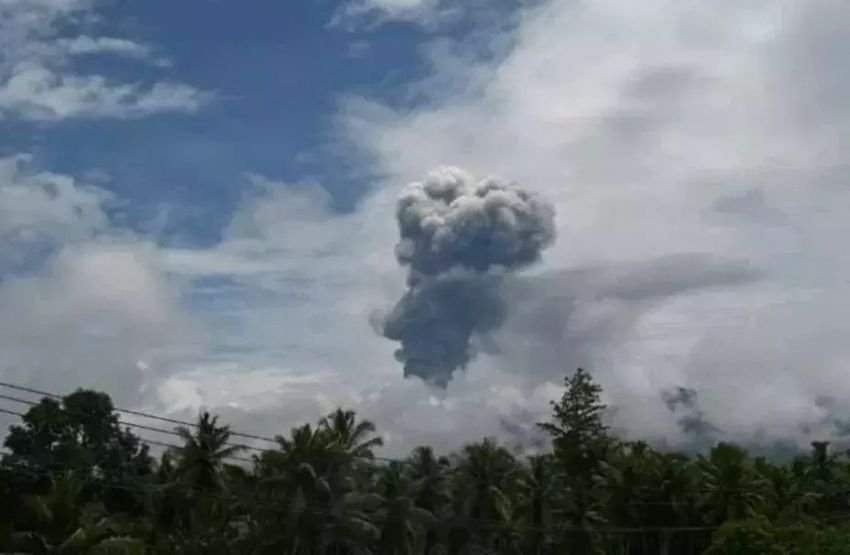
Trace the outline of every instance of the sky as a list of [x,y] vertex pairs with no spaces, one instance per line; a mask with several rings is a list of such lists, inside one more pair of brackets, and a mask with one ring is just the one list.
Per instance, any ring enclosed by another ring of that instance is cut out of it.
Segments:
[[[545,418],[567,375],[581,365],[603,385],[612,427],[622,436],[680,445],[707,435],[764,444],[840,438],[850,422],[849,259],[843,241],[850,231],[850,75],[845,62],[850,52],[850,5],[842,0],[649,0],[638,4],[607,0],[330,0],[231,2],[220,0],[0,0],[0,379],[60,393],[87,386],[107,391],[119,405],[187,419],[208,408],[241,431],[274,436],[343,405],[376,422],[391,456],[427,442],[444,451],[489,434],[512,446],[538,442],[533,423]],[[382,336],[380,323],[404,293],[409,272],[396,260],[396,204],[408,187],[445,166],[461,167],[472,180],[498,175],[552,204],[556,237],[536,262],[513,272],[499,285],[504,321],[472,337],[475,356],[443,389],[404,375],[395,342]]]

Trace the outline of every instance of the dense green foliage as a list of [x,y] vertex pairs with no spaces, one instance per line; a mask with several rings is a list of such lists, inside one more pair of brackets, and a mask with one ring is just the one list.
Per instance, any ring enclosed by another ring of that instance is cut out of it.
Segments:
[[29,409],[19,425],[10,427],[0,468],[0,551],[21,553],[114,554],[156,553],[217,554],[474,554],[850,555],[850,457],[831,453],[827,443],[815,442],[810,453],[783,465],[753,456],[740,447],[721,443],[705,454],[692,457],[614,438],[604,424],[599,386],[581,369],[566,380],[565,394],[553,407],[551,419],[539,426],[553,439],[549,454],[521,457],[486,438],[444,458],[427,447],[416,448],[406,460],[394,462],[376,458],[373,450],[382,444],[373,425],[340,408],[315,424],[296,427],[265,451],[250,451],[237,444],[230,430],[208,414],[202,414],[194,426],[175,429],[175,446],[154,459],[142,439],[122,426],[108,395],[80,390],[60,400],[46,398]]

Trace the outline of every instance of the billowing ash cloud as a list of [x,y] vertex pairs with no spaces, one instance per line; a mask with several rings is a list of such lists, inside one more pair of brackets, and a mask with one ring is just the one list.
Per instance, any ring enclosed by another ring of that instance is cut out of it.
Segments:
[[503,276],[526,267],[539,259],[542,251],[554,241],[554,209],[550,204],[512,184],[493,177],[477,181],[461,169],[450,167],[441,167],[431,172],[422,181],[409,184],[399,201],[397,212],[400,240],[396,247],[396,257],[401,264],[408,267],[407,290],[383,323],[384,336],[402,343],[395,356],[404,363],[405,375],[417,376],[435,385],[446,386],[455,370],[465,367],[475,353],[470,341],[474,335],[494,330],[501,324],[504,314],[501,287]]

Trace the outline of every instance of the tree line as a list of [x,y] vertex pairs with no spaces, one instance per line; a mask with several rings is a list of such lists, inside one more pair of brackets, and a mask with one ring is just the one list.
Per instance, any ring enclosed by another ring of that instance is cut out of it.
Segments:
[[605,424],[601,389],[587,372],[580,370],[566,378],[563,397],[552,405],[551,417],[538,425],[552,438],[548,453],[523,457],[486,438],[443,457],[427,446],[417,447],[405,460],[387,461],[374,456],[382,442],[373,424],[339,408],[315,424],[303,424],[276,438],[277,447],[252,453],[237,443],[230,429],[205,412],[194,425],[176,428],[179,441],[154,458],[149,444],[123,425],[108,394],[82,389],[58,399],[46,397],[33,404],[7,432],[0,467],[0,551],[7,553],[120,554],[189,554],[398,555],[547,554],[680,555],[850,555],[850,455],[831,452],[827,442],[814,442],[811,451],[784,463],[753,456],[742,447],[722,442],[696,456],[615,438]]

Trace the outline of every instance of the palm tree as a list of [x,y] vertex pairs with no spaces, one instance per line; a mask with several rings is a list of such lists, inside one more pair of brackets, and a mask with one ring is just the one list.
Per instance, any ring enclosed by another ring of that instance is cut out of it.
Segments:
[[294,476],[295,489],[287,510],[284,534],[278,536],[276,545],[295,555],[311,555],[315,553],[367,553],[369,545],[378,539],[380,531],[372,522],[369,515],[379,504],[381,499],[376,495],[351,493],[336,496],[326,479],[316,474],[311,465],[302,462]]
[[450,465],[449,460],[444,457],[437,457],[431,447],[421,446],[414,449],[406,464],[407,472],[414,485],[416,505],[435,515],[448,501],[450,497],[448,489],[448,472]]
[[327,476],[336,492],[350,492],[356,489],[358,483],[362,484],[369,480],[370,468],[366,463],[374,458],[373,450],[383,444],[382,438],[374,436],[376,429],[373,423],[367,420],[358,421],[354,411],[339,408],[320,420],[318,428],[319,432],[325,435],[327,439],[333,447],[332,468]]
[[372,553],[371,547],[380,537],[380,530],[372,521],[371,516],[382,501],[377,494],[352,493],[345,494],[332,501],[323,532],[322,546],[326,551],[335,555],[368,555]]
[[551,540],[547,531],[551,524],[551,504],[557,493],[558,477],[552,457],[548,455],[529,456],[519,478],[519,502],[518,513],[525,527],[524,552],[530,555],[539,555],[545,552],[547,542]]
[[376,429],[373,423],[367,420],[357,421],[356,414],[353,410],[346,410],[338,408],[320,420],[319,427],[330,435],[338,445],[349,457],[371,459],[375,448],[383,445],[382,437],[374,437]]
[[755,462],[755,468],[765,485],[764,511],[772,520],[780,522],[792,522],[805,518],[805,510],[818,499],[818,494],[806,490],[806,484],[795,475],[792,469],[787,466],[772,464],[759,457]]
[[519,466],[511,453],[488,438],[479,443],[468,445],[462,450],[455,472],[455,513],[458,518],[454,525],[460,526],[467,531],[466,538],[470,532],[475,540],[486,549],[496,549],[505,547],[516,539],[513,528],[513,508],[509,494],[516,489],[519,475]]
[[263,498],[274,503],[282,502],[287,506],[283,536],[276,534],[276,545],[285,545],[288,552],[310,554],[322,549],[357,551],[378,537],[378,529],[370,521],[366,506],[373,507],[378,503],[372,497],[359,493],[353,479],[356,475],[352,462],[357,458],[371,456],[371,448],[381,441],[366,437],[375,430],[370,422],[357,422],[353,412],[338,410],[320,421],[317,428],[307,424],[292,429],[289,437],[277,436],[279,450],[266,452],[256,459],[256,470],[263,492]]
[[29,522],[30,531],[12,534],[12,544],[18,548],[37,553],[73,554],[80,553],[111,553],[131,555],[144,552],[143,543],[138,539],[121,535],[131,529],[113,516],[108,515],[102,504],[85,502],[85,480],[72,470],[54,478],[50,491],[44,495],[23,497],[20,507],[25,514],[23,520]]
[[[705,525],[700,508],[699,492],[696,485],[697,473],[689,458],[681,453],[660,453],[656,452],[652,483],[658,490],[658,497],[652,498],[657,504],[653,506],[651,514],[657,517],[650,520],[651,525],[671,528],[700,526]],[[659,551],[661,555],[673,553],[691,554],[703,550],[699,547],[708,544],[709,536],[707,532],[689,531],[676,534],[668,529],[661,532]]]
[[289,544],[289,552],[296,555],[301,553],[312,554],[320,547],[327,518],[332,502],[332,494],[330,486],[324,478],[317,474],[312,466],[308,463],[301,463],[291,477],[290,486],[291,495],[287,512],[287,530],[284,538]]
[[289,437],[279,436],[275,438],[279,446],[278,450],[265,452],[255,459],[255,472],[264,484],[285,484],[290,492],[295,485],[294,478],[302,465],[308,465],[316,475],[327,477],[336,463],[341,457],[339,447],[327,431],[319,428],[315,428],[308,423],[291,429]]
[[242,450],[243,446],[229,444],[231,434],[228,426],[217,426],[217,417],[212,416],[207,412],[202,412],[193,430],[180,426],[175,430],[183,440],[185,444],[175,450],[177,461],[176,476],[185,486],[202,491],[222,491],[226,489],[226,482],[224,478],[224,468],[226,460]]
[[[686,458],[658,452],[645,443],[640,441],[620,444],[609,451],[607,460],[600,462],[596,483],[596,488],[601,505],[602,515],[608,525],[638,529],[645,527],[659,530],[617,535],[607,538],[611,553],[669,553],[674,543],[671,528],[701,524],[697,510],[697,497],[693,487],[692,473]],[[688,547],[676,546],[683,551]],[[687,538],[692,538],[695,533],[690,533]]]
[[[338,450],[327,433],[308,424],[291,428],[289,437],[279,435],[275,438],[279,446],[278,450],[269,450],[256,457],[254,471],[258,484],[255,496],[257,503],[255,510],[260,521],[265,524],[259,532],[266,548],[295,554],[312,553],[319,548],[326,517],[332,498],[331,488],[326,477],[338,455]],[[276,506],[284,507],[284,510],[275,510]]]
[[652,458],[650,449],[646,444],[638,442],[633,444],[624,444],[613,450],[606,461],[600,462],[599,472],[596,478],[608,522],[627,527],[634,526],[643,520],[643,503],[646,499],[647,487],[651,487]]
[[745,451],[736,445],[721,443],[711,449],[708,457],[700,455],[697,464],[700,470],[701,486],[704,490],[704,502],[713,521],[717,523],[750,516],[756,507],[763,503],[764,481],[755,471]]
[[[416,506],[429,512],[437,520],[445,520],[447,506],[452,497],[449,488],[449,477],[450,461],[444,457],[437,457],[431,447],[421,446],[414,449],[407,462],[407,473],[413,485],[414,502]],[[440,541],[440,535],[435,526],[431,526],[426,533],[424,549],[425,554],[429,554]]]
[[379,553],[391,555],[412,555],[415,551],[415,546],[424,535],[423,533],[433,526],[435,521],[433,513],[415,505],[415,486],[404,471],[400,463],[394,461],[380,473],[377,485],[378,493],[381,497],[379,517],[383,524],[379,544]]
[[228,481],[227,460],[245,447],[229,443],[231,434],[228,426],[218,426],[217,419],[207,412],[202,412],[192,430],[181,426],[175,430],[183,440],[183,445],[173,450],[175,463],[172,467],[169,459],[163,459],[164,467],[159,471],[171,473],[172,481],[164,499],[168,505],[175,506],[180,517],[174,524],[167,541],[178,546],[182,551],[191,553],[210,552],[225,549],[231,529],[231,525],[243,509],[233,502]]

